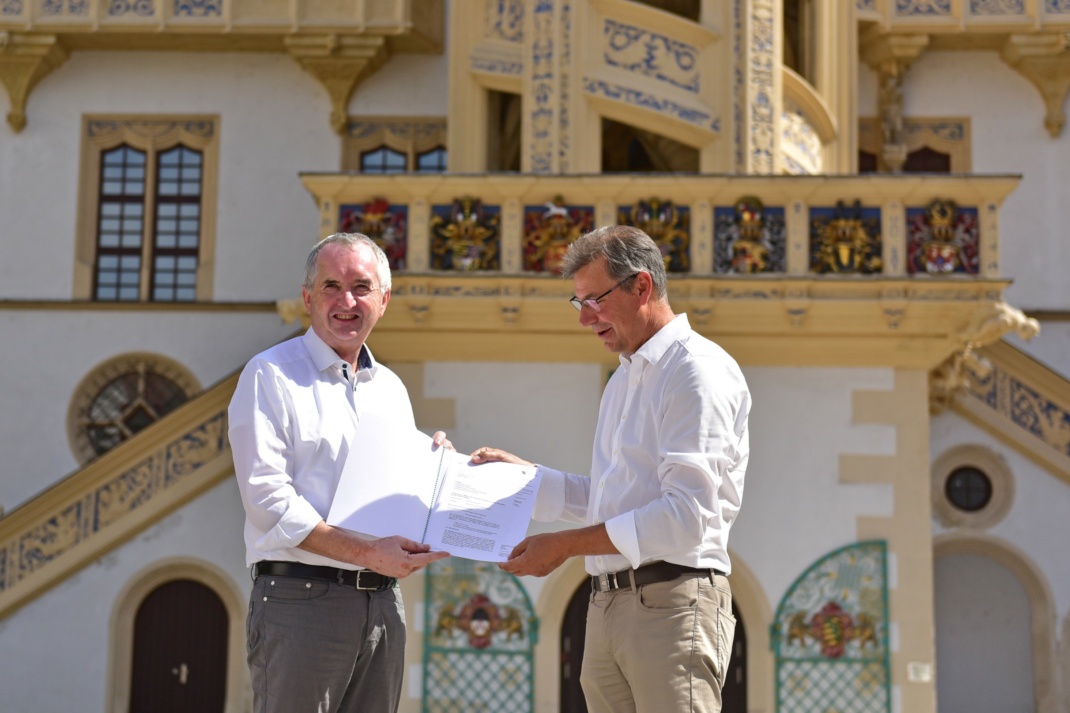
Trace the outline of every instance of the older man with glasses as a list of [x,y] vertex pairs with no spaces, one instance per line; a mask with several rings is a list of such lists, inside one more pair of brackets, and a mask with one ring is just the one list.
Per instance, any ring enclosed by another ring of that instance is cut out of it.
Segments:
[[[725,351],[690,328],[686,314],[674,315],[667,299],[665,265],[657,244],[641,230],[630,226],[604,226],[572,243],[564,259],[564,276],[573,280],[580,325],[591,328],[608,350],[620,354],[620,366],[609,380],[602,398],[589,477],[539,466],[543,478],[533,517],[540,520],[568,520],[586,527],[535,535],[519,543],[501,568],[514,574],[544,576],[573,556],[584,556],[592,586],[580,680],[590,713],[685,711],[718,712],[734,631],[728,573],[732,570],[727,550],[729,530],[740,508],[749,449],[747,422],[752,400],[740,368]],[[528,462],[498,449],[485,447],[473,452],[473,461]]]

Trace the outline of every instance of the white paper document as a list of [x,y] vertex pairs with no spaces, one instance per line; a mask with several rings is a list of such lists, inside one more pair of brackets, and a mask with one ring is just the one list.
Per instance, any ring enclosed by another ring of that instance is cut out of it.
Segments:
[[468,456],[442,448],[434,448],[431,438],[415,430],[407,430],[362,416],[327,519],[328,524],[364,534],[380,537],[400,535],[463,558],[494,562],[506,561],[511,551],[526,535],[540,480],[536,467],[502,463],[472,464]]

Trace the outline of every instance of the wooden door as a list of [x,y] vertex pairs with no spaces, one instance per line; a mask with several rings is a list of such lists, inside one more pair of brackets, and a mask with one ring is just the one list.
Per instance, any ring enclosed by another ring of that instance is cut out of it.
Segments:
[[229,625],[227,612],[222,602],[211,588],[191,580],[175,580],[156,587],[142,603],[135,618],[130,713],[220,713],[224,711],[226,688],[226,667]]

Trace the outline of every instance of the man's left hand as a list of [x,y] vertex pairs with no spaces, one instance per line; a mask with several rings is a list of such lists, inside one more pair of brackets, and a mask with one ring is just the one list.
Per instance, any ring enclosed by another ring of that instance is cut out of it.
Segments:
[[500,569],[518,576],[528,575],[537,576],[545,576],[561,565],[568,557],[562,533],[543,533],[526,538],[511,551],[509,560],[499,564]]

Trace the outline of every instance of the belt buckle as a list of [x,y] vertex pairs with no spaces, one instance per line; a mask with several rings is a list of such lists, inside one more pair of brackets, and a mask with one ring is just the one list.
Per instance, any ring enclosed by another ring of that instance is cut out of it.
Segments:
[[604,592],[615,591],[620,588],[616,572],[597,574],[597,578],[599,585],[598,590]]
[[368,570],[358,570],[356,573],[355,584],[354,582],[355,589],[360,590],[375,590],[379,589],[379,586],[362,586],[361,581],[362,577]]

